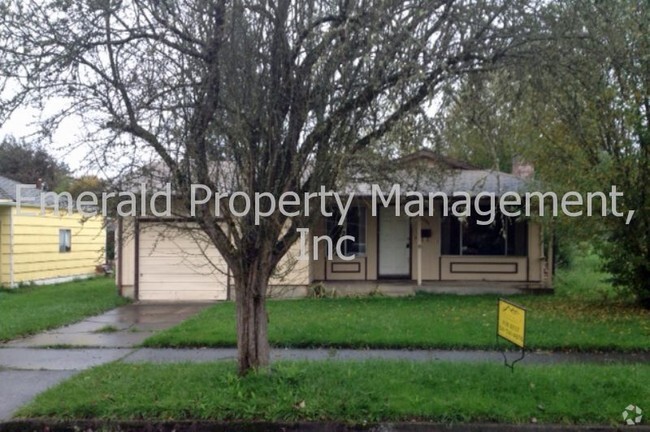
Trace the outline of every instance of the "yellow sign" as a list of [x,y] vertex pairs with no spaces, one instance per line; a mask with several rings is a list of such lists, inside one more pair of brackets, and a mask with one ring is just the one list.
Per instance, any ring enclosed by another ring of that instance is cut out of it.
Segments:
[[526,310],[522,307],[514,304],[503,299],[499,299],[498,306],[498,320],[497,335],[524,349],[525,339],[525,324]]

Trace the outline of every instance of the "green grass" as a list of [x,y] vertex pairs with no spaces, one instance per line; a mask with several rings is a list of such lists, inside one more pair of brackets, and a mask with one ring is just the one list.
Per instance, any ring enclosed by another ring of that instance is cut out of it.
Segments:
[[[378,297],[286,300],[272,300],[267,303],[269,315],[269,340],[273,346],[283,347],[392,348],[475,348],[492,349],[498,347],[495,336],[497,296],[418,295],[413,297],[395,298]],[[558,273],[556,281],[556,294],[540,296],[529,295],[513,297],[514,301],[528,308],[527,327],[527,346],[532,349],[599,351],[650,351],[650,313],[624,301],[612,299],[615,293],[604,280],[605,275],[597,271],[598,260],[592,257],[577,260],[572,269]],[[235,310],[233,303],[220,303],[177,326],[152,336],[143,343],[146,347],[220,347],[236,345]]]
[[95,278],[90,279],[52,285],[27,287],[10,290],[0,290],[0,341],[5,341],[68,324],[126,303],[126,300],[118,296],[113,279],[107,278]]
[[195,419],[292,421],[297,420],[361,422],[425,420],[444,422],[496,422],[529,423],[534,419],[541,423],[581,423],[620,424],[622,411],[629,403],[644,406],[650,401],[650,365],[583,365],[519,366],[513,373],[501,365],[373,360],[362,362],[323,361],[319,362],[278,362],[268,371],[256,372],[239,379],[233,362],[194,364],[132,364],[112,363],[82,373],[37,397],[34,402],[19,411],[18,417],[30,417],[169,420]]

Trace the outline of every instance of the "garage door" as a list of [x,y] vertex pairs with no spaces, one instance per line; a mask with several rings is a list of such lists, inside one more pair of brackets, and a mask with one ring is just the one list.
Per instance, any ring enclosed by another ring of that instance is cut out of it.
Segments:
[[165,223],[141,222],[139,241],[139,300],[179,301],[226,300],[228,279],[226,271],[227,265],[217,250],[207,239],[204,233],[194,225],[175,223]]

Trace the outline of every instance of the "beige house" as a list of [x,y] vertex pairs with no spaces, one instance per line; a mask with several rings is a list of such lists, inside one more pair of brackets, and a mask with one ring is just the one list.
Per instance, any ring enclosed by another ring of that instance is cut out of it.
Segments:
[[[398,161],[404,168],[399,176],[402,194],[389,197],[390,185],[381,188],[385,195],[374,199],[372,182],[354,181],[345,189],[348,196],[353,192],[355,197],[343,224],[338,225],[338,215],[323,219],[321,224],[313,229],[302,245],[298,241],[279,266],[278,273],[271,281],[271,295],[304,296],[316,285],[349,294],[383,291],[408,294],[418,290],[434,290],[441,287],[452,291],[478,286],[498,288],[550,289],[550,259],[546,257],[541,224],[530,220],[496,215],[491,223],[475,212],[466,217],[455,217],[450,209],[458,199],[452,193],[463,190],[473,199],[491,194],[498,198],[507,191],[521,193],[528,186],[525,179],[511,174],[476,169],[466,164],[423,150]],[[122,295],[143,300],[220,300],[232,298],[232,280],[225,262],[199,229],[184,219],[166,220],[147,218],[129,218],[120,221],[117,233],[117,282]],[[419,192],[425,197],[424,214],[413,216],[412,197],[406,196],[405,191]],[[341,256],[331,253],[334,246],[343,235],[354,237],[339,243]],[[300,249],[307,247],[309,260],[297,260]],[[415,175],[414,171],[442,173],[432,176]],[[482,209],[490,203],[480,200],[477,208]]]

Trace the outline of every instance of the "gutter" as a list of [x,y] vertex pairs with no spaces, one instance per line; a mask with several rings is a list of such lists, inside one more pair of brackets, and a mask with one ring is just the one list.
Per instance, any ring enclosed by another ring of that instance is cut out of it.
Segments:
[[117,247],[117,286],[119,295],[123,297],[123,257],[122,259],[123,251],[123,219],[120,217],[118,220],[118,225],[116,235],[117,237],[115,243]]

